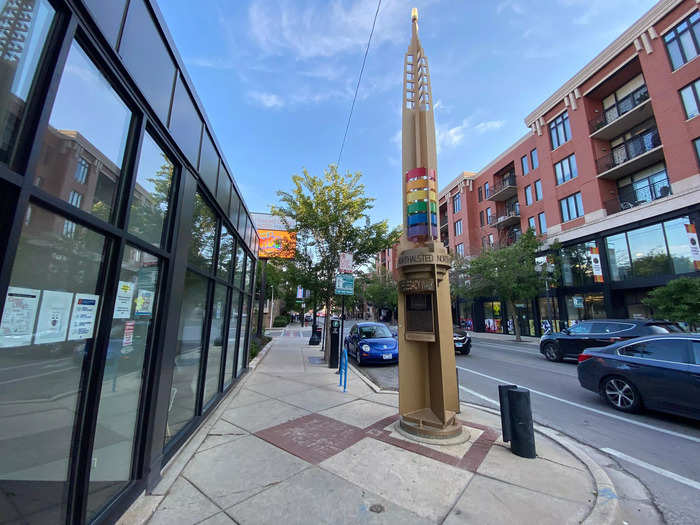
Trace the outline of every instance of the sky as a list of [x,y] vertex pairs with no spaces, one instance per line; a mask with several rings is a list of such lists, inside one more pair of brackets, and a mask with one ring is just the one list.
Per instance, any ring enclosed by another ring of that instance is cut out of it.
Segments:
[[[340,164],[341,171],[362,172],[367,195],[377,200],[369,213],[373,220],[387,219],[392,227],[401,224],[401,110],[403,58],[411,37],[410,8],[419,8],[419,35],[430,65],[437,135],[439,189],[463,171],[478,171],[529,131],[523,119],[656,3],[649,0],[383,0]],[[373,0],[197,0],[195,8],[191,0],[161,0],[157,1],[244,198],[252,212],[267,212],[277,201],[277,190],[291,190],[291,176],[305,168],[313,175],[321,175],[328,165],[337,161],[377,2]]]

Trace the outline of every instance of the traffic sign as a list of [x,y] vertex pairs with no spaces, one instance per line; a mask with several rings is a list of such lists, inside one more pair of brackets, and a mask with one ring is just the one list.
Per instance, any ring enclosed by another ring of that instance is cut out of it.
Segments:
[[354,276],[346,274],[340,274],[336,276],[335,290],[335,294],[340,295],[354,295]]
[[339,273],[353,273],[353,253],[340,253],[339,258]]

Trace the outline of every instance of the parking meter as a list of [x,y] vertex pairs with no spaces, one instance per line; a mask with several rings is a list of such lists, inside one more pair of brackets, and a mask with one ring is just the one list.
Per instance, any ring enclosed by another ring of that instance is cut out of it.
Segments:
[[329,364],[328,363],[329,368],[338,368],[339,358],[340,341],[341,337],[340,330],[340,319],[331,319],[330,347]]

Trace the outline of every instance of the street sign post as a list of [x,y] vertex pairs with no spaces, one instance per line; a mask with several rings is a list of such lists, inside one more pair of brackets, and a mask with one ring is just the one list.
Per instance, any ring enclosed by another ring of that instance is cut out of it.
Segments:
[[354,295],[354,276],[346,274],[340,274],[336,276],[335,291],[335,295]]

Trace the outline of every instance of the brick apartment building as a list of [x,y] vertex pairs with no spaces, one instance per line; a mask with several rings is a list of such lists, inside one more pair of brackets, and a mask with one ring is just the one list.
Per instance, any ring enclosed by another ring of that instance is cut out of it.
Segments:
[[[556,328],[586,318],[645,316],[651,314],[641,301],[648,291],[680,275],[700,276],[698,255],[693,255],[688,225],[700,226],[700,7],[695,0],[662,0],[524,119],[530,131],[478,173],[462,172],[439,193],[440,238],[452,253],[469,257],[515,242],[522,232],[532,227],[548,244],[557,239],[562,243],[562,282],[550,304]],[[461,304],[459,319],[471,319],[475,330],[507,331],[505,305],[495,298],[476,302],[468,311]],[[542,320],[548,318],[547,298],[541,297],[529,304],[517,304],[517,315],[524,334],[539,335]],[[590,248],[599,249],[603,278],[594,279]]]

